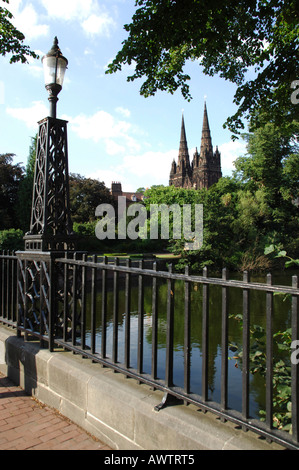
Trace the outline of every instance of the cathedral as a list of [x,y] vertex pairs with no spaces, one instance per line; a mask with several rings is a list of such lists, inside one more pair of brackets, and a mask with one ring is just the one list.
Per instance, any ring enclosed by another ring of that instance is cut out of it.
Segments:
[[204,111],[202,132],[200,152],[198,154],[197,147],[193,157],[192,163],[190,163],[189,154],[185,129],[184,118],[182,115],[181,134],[178,161],[177,163],[173,160],[170,174],[169,185],[173,185],[177,187],[188,188],[193,188],[197,189],[208,188],[215,183],[222,177],[220,155],[217,145],[214,153],[208,119],[206,103],[204,105]]

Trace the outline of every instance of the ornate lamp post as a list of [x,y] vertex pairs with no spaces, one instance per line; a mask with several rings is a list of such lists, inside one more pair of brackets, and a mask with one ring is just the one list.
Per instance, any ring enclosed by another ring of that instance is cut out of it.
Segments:
[[[32,203],[30,230],[25,236],[25,251],[17,251],[19,276],[18,289],[19,308],[18,313],[18,335],[23,330],[28,334],[33,333],[35,337],[39,337],[42,345],[48,341],[50,350],[54,348],[54,337],[61,337],[65,320],[64,309],[76,290],[76,275],[71,272],[66,274],[60,264],[55,262],[57,258],[67,256],[76,249],[76,239],[73,233],[70,213],[67,138],[67,122],[56,118],[57,95],[62,89],[64,75],[68,61],[63,56],[58,46],[58,41],[56,37],[51,50],[42,58],[45,78],[45,86],[49,93],[50,109],[50,116],[43,119],[39,123]],[[74,331],[76,330],[77,318],[74,322]]]
[[74,250],[75,246],[70,215],[69,196],[68,156],[67,145],[67,121],[56,119],[56,105],[58,100],[57,96],[61,90],[68,61],[62,54],[58,45],[57,37],[55,37],[53,45],[49,52],[42,59],[44,68],[45,86],[49,93],[50,111],[50,116],[39,122],[39,127],[33,193],[30,230],[25,236],[25,250],[52,251],[57,252]]
[[44,74],[45,86],[48,91],[49,95],[50,109],[50,117],[56,118],[56,106],[58,99],[57,95],[59,94],[62,88],[64,79],[65,72],[68,64],[68,60],[63,56],[59,47],[57,37],[55,37],[53,45],[49,52],[42,58],[42,61],[44,69]]

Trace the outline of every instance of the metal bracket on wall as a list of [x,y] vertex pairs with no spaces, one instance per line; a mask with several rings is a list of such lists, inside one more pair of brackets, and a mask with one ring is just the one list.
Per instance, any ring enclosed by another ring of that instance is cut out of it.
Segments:
[[182,400],[166,392],[164,395],[162,400],[160,404],[156,405],[154,408],[154,410],[158,412],[162,409],[168,406],[171,406],[179,404],[183,402]]

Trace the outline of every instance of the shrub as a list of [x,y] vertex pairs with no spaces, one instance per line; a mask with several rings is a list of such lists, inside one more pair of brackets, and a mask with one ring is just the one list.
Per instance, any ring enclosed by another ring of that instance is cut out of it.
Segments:
[[4,250],[15,251],[24,249],[24,239],[23,241],[24,234],[22,230],[18,229],[8,229],[10,230],[6,230],[0,231],[0,251]]

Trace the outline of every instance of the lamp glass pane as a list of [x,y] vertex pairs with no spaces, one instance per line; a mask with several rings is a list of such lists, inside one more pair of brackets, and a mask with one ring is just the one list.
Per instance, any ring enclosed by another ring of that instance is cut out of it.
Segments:
[[52,56],[48,56],[43,58],[43,62],[44,74],[45,85],[48,85],[56,83],[62,86],[64,78],[66,67],[66,63],[65,59],[61,58],[57,58]]
[[56,67],[56,57],[50,57],[44,57],[43,60],[44,77],[45,85],[47,85],[55,83]]
[[64,77],[67,65],[65,59],[61,58],[58,58],[57,72],[56,83],[62,86],[63,85]]

